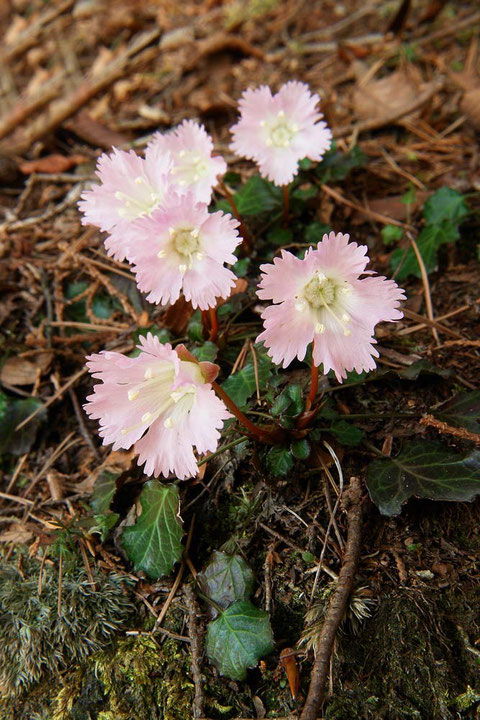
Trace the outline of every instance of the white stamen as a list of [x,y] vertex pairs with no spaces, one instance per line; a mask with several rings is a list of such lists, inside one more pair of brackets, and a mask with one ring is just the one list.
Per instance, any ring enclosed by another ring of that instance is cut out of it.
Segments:
[[170,226],[168,229],[169,235],[172,236],[175,234],[175,228],[174,228]]
[[148,422],[152,417],[152,413],[148,412],[147,412],[142,416],[141,421],[143,423]]
[[282,118],[286,117],[285,116],[285,112],[282,110],[281,110],[277,113],[277,117]]
[[306,308],[307,306],[307,302],[304,300],[297,300],[297,301],[295,304],[295,309],[301,312],[303,312]]
[[197,227],[190,232],[191,237],[195,238],[195,239],[199,237],[199,230]]
[[272,146],[273,142],[269,136],[266,141],[267,146]]
[[159,258],[163,258],[166,254],[166,252],[165,250],[161,250],[157,253],[157,257]]
[[128,399],[129,401],[133,401],[138,398],[139,394],[139,391],[134,389],[132,389],[128,391]]
[[266,122],[265,120],[261,120],[260,123],[260,127],[264,127],[266,126]]
[[204,254],[200,252],[197,252],[196,254],[196,258],[200,261],[204,259]]
[[321,323],[317,323],[315,326],[315,332],[319,334],[323,334],[325,331],[325,325]]
[[350,320],[350,318],[345,312],[342,316],[342,320],[345,322],[349,322]]
[[179,271],[183,273],[186,272],[187,268],[187,265],[183,264],[180,264],[179,267]]
[[140,176],[137,176],[134,181],[135,183],[135,184],[139,185],[143,183],[144,182],[144,178]]
[[167,428],[172,428],[173,426],[173,421],[171,417],[167,417],[164,422],[164,426]]
[[181,158],[185,157],[186,153],[186,151],[185,150],[181,150],[178,154],[180,158]]
[[153,373],[152,368],[148,367],[145,371],[144,376],[145,379],[152,379],[153,377]]

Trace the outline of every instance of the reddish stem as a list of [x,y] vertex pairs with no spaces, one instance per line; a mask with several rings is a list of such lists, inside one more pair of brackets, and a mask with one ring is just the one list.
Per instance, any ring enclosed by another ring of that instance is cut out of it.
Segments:
[[280,442],[284,439],[284,433],[282,429],[278,427],[272,430],[268,430],[257,426],[248,419],[246,415],[242,412],[220,385],[214,381],[210,383],[217,394],[223,401],[227,407],[245,428],[254,436],[259,440],[268,444],[276,444]]
[[205,309],[201,311],[202,325],[204,334],[204,338],[206,335],[208,338],[209,334],[209,326],[208,313]]
[[312,353],[311,376],[310,390],[305,405],[305,411],[308,412],[312,406],[315,400],[318,390],[318,385],[319,373],[318,366],[315,365],[313,357],[314,345],[314,339],[312,342]]
[[287,226],[289,219],[289,190],[288,185],[282,185],[283,193],[283,204],[284,202],[283,217],[284,225]]
[[216,342],[218,338],[218,325],[217,312],[216,307],[210,307],[209,309],[211,328],[209,337],[209,341]]

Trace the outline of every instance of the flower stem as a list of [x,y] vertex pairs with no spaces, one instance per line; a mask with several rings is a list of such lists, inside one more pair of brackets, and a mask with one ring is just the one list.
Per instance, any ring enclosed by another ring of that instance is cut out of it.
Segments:
[[201,310],[202,325],[203,329],[204,338],[209,336],[209,327],[208,314],[206,310]]
[[236,205],[233,197],[225,183],[223,181],[219,181],[219,185],[223,191],[224,194],[232,210],[233,215],[239,222],[239,227],[240,233],[243,239],[242,245],[247,253],[252,250],[252,242],[250,234],[244,224],[242,220],[239,212]]
[[215,343],[218,339],[218,325],[217,312],[216,307],[210,307],[209,310],[211,327],[210,331],[209,340]]
[[282,185],[283,195],[283,221],[285,226],[289,225],[288,224],[289,218],[289,190],[288,185]]
[[276,444],[280,442],[284,439],[284,432],[279,426],[271,430],[259,427],[250,421],[220,385],[219,386],[214,380],[211,384],[213,389],[222,400],[230,411],[247,430],[255,437],[262,442],[269,444]]
[[312,341],[312,353],[311,376],[310,390],[305,405],[305,411],[308,412],[312,406],[315,400],[318,390],[318,385],[319,373],[318,366],[316,366],[313,359],[314,341]]

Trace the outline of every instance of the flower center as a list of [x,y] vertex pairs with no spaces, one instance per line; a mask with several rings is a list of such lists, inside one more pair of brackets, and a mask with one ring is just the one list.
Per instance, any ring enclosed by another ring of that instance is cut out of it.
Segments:
[[177,155],[178,159],[171,173],[177,176],[179,184],[182,185],[192,184],[196,182],[202,177],[206,175],[208,171],[208,164],[205,157],[191,151],[181,150]]
[[138,176],[130,186],[130,193],[125,193],[119,190],[115,194],[115,198],[124,204],[118,210],[119,216],[124,219],[133,220],[144,215],[149,215],[160,203],[163,197],[157,192],[155,192],[151,185],[142,176]]
[[351,319],[345,311],[344,300],[352,291],[349,283],[333,278],[329,278],[323,273],[317,270],[297,297],[295,306],[298,312],[310,311],[315,325],[315,332],[320,334],[324,333],[328,326],[332,327],[332,319],[334,323],[333,329],[338,325],[346,336],[350,335],[350,331],[346,326]]
[[297,124],[289,122],[283,110],[278,112],[276,118],[268,124],[264,120],[260,123],[262,127],[266,127],[268,131],[266,142],[268,146],[281,147],[289,147],[299,128]]
[[[188,227],[169,227],[169,233],[171,241],[171,246],[173,250],[177,255],[179,262],[179,270],[182,272],[192,268],[195,260],[202,260],[204,256],[201,251],[200,230],[189,225]],[[164,249],[158,253],[158,257],[162,257],[166,254]]]
[[[140,424],[122,430],[123,435],[140,426],[148,427],[162,415],[165,428],[172,428],[179,424],[191,410],[195,402],[197,386],[192,382],[187,382],[172,389],[175,378],[175,372],[173,364],[160,361],[149,366],[145,371],[143,381],[128,390],[127,396],[129,401],[137,405],[137,411],[143,411]],[[195,380],[196,366],[191,373],[186,367],[189,375]],[[182,367],[193,363],[181,362]]]
[[323,306],[329,306],[335,301],[336,283],[322,274],[317,272],[311,280],[306,285],[303,292],[305,297],[311,306],[315,308],[319,308]]

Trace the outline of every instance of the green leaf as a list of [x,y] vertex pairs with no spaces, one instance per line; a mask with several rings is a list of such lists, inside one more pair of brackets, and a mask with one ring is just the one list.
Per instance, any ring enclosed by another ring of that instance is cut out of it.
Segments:
[[19,424],[35,411],[43,407],[43,403],[36,398],[31,397],[26,399],[14,399],[8,398],[5,394],[0,391],[0,454],[9,453],[15,455],[20,455],[29,451],[35,440],[37,432],[41,424],[45,421],[47,416],[45,409],[39,413],[27,424],[17,431],[15,429]]
[[468,213],[468,208],[462,195],[456,190],[447,187],[443,187],[438,190],[426,201],[423,212],[424,219],[428,225],[436,224],[440,224],[447,220],[453,223],[459,224]]
[[[228,377],[222,384],[223,388],[237,405],[241,407],[245,406],[248,400],[256,390],[255,371],[253,360],[250,360],[243,369]],[[273,364],[270,358],[264,352],[258,351],[263,349],[262,346],[255,346],[258,370],[258,380],[260,391],[265,390],[269,379],[273,371]]]
[[345,154],[337,150],[335,144],[332,143],[331,149],[324,155],[322,161],[317,167],[315,172],[322,182],[325,183],[331,180],[341,180],[345,179],[352,169],[360,167],[365,164],[365,155],[357,145],[352,150]]
[[383,227],[381,231],[382,238],[383,242],[387,246],[399,240],[403,237],[403,232],[402,228],[394,225],[388,224]]
[[296,384],[289,384],[275,399],[270,410],[270,414],[275,417],[284,414],[288,410],[288,415],[293,417],[299,414],[303,409],[302,389],[300,385]]
[[136,571],[143,570],[150,578],[155,579],[170,573],[174,564],[182,557],[183,547],[180,541],[183,534],[178,515],[179,503],[179,497],[178,488],[173,485],[165,485],[156,480],[150,480],[145,485],[140,496],[142,512],[135,525],[125,528],[122,535],[122,544],[128,558],[133,564]]
[[294,462],[290,449],[285,447],[275,446],[269,450],[265,458],[267,467],[271,474],[275,476],[286,476],[293,466]]
[[423,442],[407,445],[397,457],[374,460],[369,466],[367,472],[367,488],[373,501],[384,515],[396,515],[400,513],[402,504],[412,496],[434,500],[471,501],[480,491],[480,451],[476,450],[466,456],[462,456],[436,442]]
[[357,427],[344,420],[338,420],[333,423],[330,429],[335,438],[343,445],[348,446],[356,446],[360,444],[363,438],[363,431]]
[[247,600],[240,600],[231,605],[214,621],[208,625],[206,644],[206,651],[209,658],[216,666],[220,674],[228,677],[233,680],[243,680],[246,676],[246,670],[257,665],[260,658],[273,650],[273,636],[268,615],[265,611],[257,608]]
[[384,374],[390,374],[392,373],[404,379],[411,380],[416,380],[420,375],[427,374],[425,375],[439,376],[445,378],[452,377],[454,373],[451,368],[441,368],[434,365],[427,360],[422,359],[417,361],[406,367],[398,370],[389,370]]
[[308,158],[303,158],[303,159],[299,161],[299,167],[300,169],[305,171],[311,168],[312,166],[312,161]]
[[214,362],[216,358],[218,352],[218,348],[216,344],[210,341],[206,341],[202,346],[192,349],[192,354],[201,362],[206,361],[210,362]]
[[[446,243],[455,241],[459,236],[457,227],[451,221],[445,221],[440,225],[428,225],[422,230],[417,239],[417,246],[424,263],[427,273],[431,272],[436,269],[438,249],[441,245]],[[413,247],[409,247],[405,253],[405,249],[401,248],[396,249],[392,254],[390,261],[393,270],[396,270],[405,255],[405,258],[397,275],[398,279],[401,280],[410,275],[421,278],[421,271]]]
[[248,600],[253,590],[254,578],[252,571],[240,555],[230,555],[216,550],[205,570],[198,575],[198,581],[204,594],[222,608],[225,609],[239,600]]
[[282,246],[290,243],[293,238],[293,234],[292,230],[287,228],[278,227],[272,229],[267,236],[267,240],[271,243]]
[[304,460],[308,458],[310,454],[310,444],[306,438],[293,441],[290,446],[292,454],[296,459],[300,460]]
[[472,432],[480,434],[480,390],[460,394],[453,398],[448,404],[443,406],[441,410],[437,410],[432,413],[435,417],[451,426],[459,428],[465,428]]
[[251,258],[246,257],[239,260],[233,265],[232,270],[237,277],[244,277],[247,275],[249,267],[251,263]]
[[276,186],[272,183],[262,178],[258,175],[253,175],[238,191],[234,197],[237,208],[240,215],[249,216],[269,212],[277,208],[281,208],[283,203],[283,196],[282,189]]
[[90,504],[95,513],[101,514],[105,513],[109,510],[111,502],[116,492],[116,480],[119,476],[119,473],[115,473],[105,470],[100,473],[96,479]]
[[192,316],[188,324],[187,329],[187,335],[190,340],[199,342],[203,342],[203,329],[201,311],[197,310]]
[[311,244],[316,244],[322,240],[324,235],[329,233],[331,230],[331,226],[324,223],[318,221],[314,221],[306,227],[305,232],[305,242]]
[[93,518],[93,523],[89,530],[90,534],[96,533],[100,535],[101,541],[104,542],[110,532],[116,524],[120,516],[118,513],[112,512],[95,514]]

